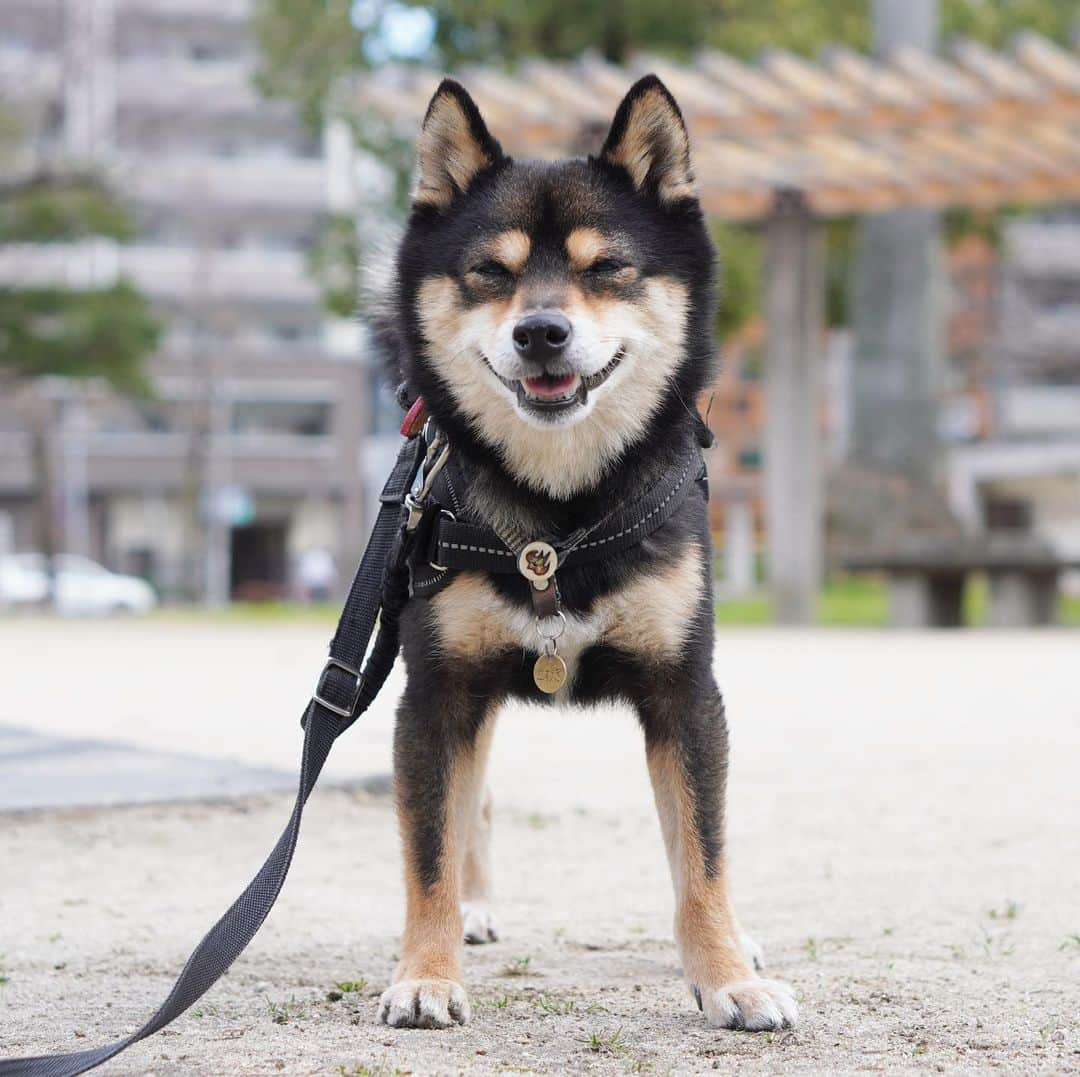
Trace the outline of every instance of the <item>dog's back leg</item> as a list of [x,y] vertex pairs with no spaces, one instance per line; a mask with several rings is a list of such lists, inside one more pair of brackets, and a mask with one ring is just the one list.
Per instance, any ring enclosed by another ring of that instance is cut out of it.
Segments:
[[[498,934],[491,911],[492,893],[491,845],[492,827],[492,795],[489,787],[480,801],[468,834],[462,876],[462,909],[465,942],[471,944],[481,944],[498,940]],[[484,726],[490,741],[489,728],[495,723],[492,717]]]

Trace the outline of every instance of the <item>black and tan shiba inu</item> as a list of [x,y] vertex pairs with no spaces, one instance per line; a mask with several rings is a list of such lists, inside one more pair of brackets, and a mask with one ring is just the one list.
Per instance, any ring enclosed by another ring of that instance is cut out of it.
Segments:
[[[438,87],[422,126],[412,212],[397,257],[386,317],[375,327],[407,399],[421,399],[454,454],[439,489],[440,519],[490,528],[504,548],[448,544],[478,557],[522,551],[521,572],[447,567],[433,554],[414,565],[414,593],[401,618],[407,681],[395,733],[395,786],[407,875],[406,925],[395,983],[382,996],[381,1018],[395,1026],[443,1027],[470,1017],[461,968],[462,939],[479,944],[496,938],[489,905],[491,806],[484,792],[484,771],[498,708],[510,697],[561,702],[626,701],[637,711],[675,887],[675,933],[687,982],[708,1023],[720,1028],[773,1029],[794,1023],[797,1008],[787,986],[756,977],[753,944],[740,933],[728,893],[723,840],[727,737],[723,704],[712,674],[713,608],[706,501],[701,482],[680,487],[640,514],[653,520],[612,532],[612,554],[558,567],[557,592],[544,590],[556,548],[667,487],[702,435],[694,401],[713,373],[714,254],[695,191],[687,132],[677,104],[655,76],[637,82],[620,105],[599,156],[551,163],[515,161],[503,153],[467,92],[451,80]],[[556,650],[561,667],[544,686],[536,659]],[[536,626],[546,619],[559,628],[558,642],[538,638]],[[536,605],[556,595],[556,610]]]

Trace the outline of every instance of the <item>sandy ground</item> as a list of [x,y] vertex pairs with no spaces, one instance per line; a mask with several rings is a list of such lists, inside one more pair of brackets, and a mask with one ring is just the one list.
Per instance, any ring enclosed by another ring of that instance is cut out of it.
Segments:
[[[441,1032],[391,1030],[374,1023],[378,994],[389,980],[401,921],[402,889],[393,814],[385,800],[336,787],[314,795],[290,881],[263,931],[226,979],[176,1025],[110,1064],[113,1073],[769,1073],[1080,1073],[1080,696],[1077,633],[917,635],[753,632],[721,634],[716,658],[734,726],[730,821],[736,898],[744,923],[765,947],[771,974],[794,984],[804,1013],[797,1031],[767,1036],[707,1030],[681,983],[670,933],[671,893],[633,721],[620,711],[561,716],[518,710],[504,717],[495,747],[496,870],[502,942],[466,952],[466,977],[475,1012],[470,1026]],[[0,1045],[5,1053],[84,1047],[126,1033],[157,1005],[192,945],[253,873],[288,815],[288,795],[269,794],[221,803],[83,808],[0,815]],[[287,769],[298,744],[292,691],[318,658],[325,631],[309,627],[205,630],[171,626],[53,626],[0,624],[0,723]],[[355,740],[341,745],[335,780],[343,784],[386,765],[390,700]],[[175,689],[158,695],[151,722],[138,692],[119,698],[120,672],[173,669]],[[224,653],[247,665],[251,707],[222,706]],[[50,684],[49,704],[28,707],[35,682]]]

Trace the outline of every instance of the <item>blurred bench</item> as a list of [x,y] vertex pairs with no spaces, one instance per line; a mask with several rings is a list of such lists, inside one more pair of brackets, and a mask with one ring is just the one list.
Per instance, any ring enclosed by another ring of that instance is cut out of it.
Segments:
[[1064,571],[1078,565],[1062,558],[1040,540],[994,536],[948,541],[908,541],[896,548],[862,552],[844,557],[841,562],[847,570],[882,572],[888,579],[890,622],[896,627],[958,627],[963,625],[963,594],[969,574],[984,573],[989,581],[989,624],[998,627],[1021,627],[1052,624],[1056,621],[1059,578]]

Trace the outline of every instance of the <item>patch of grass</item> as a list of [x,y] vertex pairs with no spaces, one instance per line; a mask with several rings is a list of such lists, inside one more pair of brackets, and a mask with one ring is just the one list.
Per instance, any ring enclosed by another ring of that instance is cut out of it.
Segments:
[[546,829],[558,822],[558,815],[533,812],[526,815],[523,820],[526,826],[535,830],[541,830]]
[[[828,626],[869,627],[882,627],[888,623],[888,607],[887,590],[884,580],[875,576],[861,575],[839,575],[829,581],[820,594],[818,606],[818,623]],[[771,604],[767,595],[763,593],[744,598],[718,602],[716,610],[717,625],[751,625],[772,623]]]
[[335,988],[344,994],[355,993],[362,992],[369,982],[365,977],[358,980],[352,981],[341,981],[335,982]]
[[1080,952],[1080,933],[1067,935],[1058,948],[1058,952],[1066,952],[1071,951],[1076,952]]
[[1015,946],[1011,941],[1008,935],[995,936],[985,929],[981,927],[982,937],[979,945],[983,956],[987,958],[1007,957],[1012,955],[1015,951]]
[[530,974],[531,957],[527,956],[520,956],[511,959],[501,968],[501,975],[511,977],[521,977]]
[[1018,918],[1020,911],[1020,906],[1017,902],[1009,900],[1000,909],[996,908],[990,908],[987,912],[987,916],[992,920],[1004,920],[1013,921]]
[[293,995],[286,1001],[276,1002],[267,997],[265,999],[271,1019],[275,1024],[284,1025],[296,1020],[304,1020],[307,1016],[305,1008]]
[[344,1064],[338,1066],[338,1073],[345,1077],[394,1077],[411,1073],[411,1070],[404,1070],[391,1065],[385,1055],[378,1060],[370,1064],[362,1063],[355,1063],[350,1069]]
[[10,982],[10,978],[8,974],[4,960],[5,955],[0,953],[0,986],[4,986]]
[[806,953],[809,960],[814,961],[818,961],[820,956],[818,941],[813,937],[808,937],[804,943],[803,948]]
[[620,1027],[613,1030],[596,1031],[587,1036],[579,1039],[586,1049],[594,1053],[616,1055],[622,1055],[628,1052],[628,1047],[622,1037],[622,1031]]
[[221,623],[293,623],[297,622],[334,623],[340,615],[340,603],[332,602],[311,604],[286,601],[268,601],[264,602],[234,602],[220,608],[210,609],[196,605],[165,606],[147,615],[146,620],[182,623],[193,621]]
[[1060,620],[1063,625],[1072,626],[1080,626],[1080,595],[1075,596],[1063,596],[1060,602],[1059,611]]
[[511,1001],[510,995],[504,994],[499,998],[494,1000],[492,1004],[496,1009],[504,1009],[508,1008]]
[[[829,578],[819,595],[817,623],[824,626],[845,627],[885,627],[888,623],[888,591],[885,576],[866,573],[854,574],[838,573]],[[716,608],[716,623],[720,626],[748,626],[768,624],[772,621],[771,605],[765,590],[760,593],[742,598],[718,601]],[[987,621],[989,594],[987,580],[977,575],[972,578],[965,591],[963,604],[965,623],[971,626],[984,625]],[[1065,626],[1080,627],[1080,596],[1060,596],[1058,610],[1058,621]]]
[[546,995],[539,995],[536,999],[536,1005],[542,1012],[554,1015],[568,1015],[574,1013],[576,1009],[576,1004],[574,1000],[570,999],[561,1000],[556,998],[552,998]]

